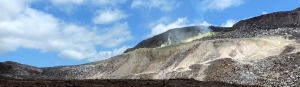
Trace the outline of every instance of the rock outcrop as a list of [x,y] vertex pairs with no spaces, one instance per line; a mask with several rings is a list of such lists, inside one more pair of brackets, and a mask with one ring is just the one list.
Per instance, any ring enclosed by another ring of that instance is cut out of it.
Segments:
[[[201,81],[219,81],[229,83],[248,85],[277,86],[296,86],[300,84],[300,47],[299,38],[300,28],[299,24],[300,20],[300,8],[291,11],[277,12],[256,17],[240,21],[232,27],[217,27],[213,26],[201,28],[195,26],[175,29],[170,30],[166,32],[145,40],[141,42],[132,49],[128,49],[125,53],[105,60],[74,66],[65,66],[42,68],[28,67],[32,70],[35,70],[39,72],[38,74],[18,74],[27,72],[7,72],[2,70],[6,67],[10,67],[11,63],[0,63],[0,72],[1,76],[6,76],[37,79],[41,78],[48,79],[166,79],[183,78],[187,79],[191,78]],[[209,32],[218,32],[186,43],[177,43],[183,40],[195,37],[208,31],[203,32],[206,28],[210,28]],[[14,68],[23,67],[18,64],[14,64],[13,68],[8,68],[8,71],[15,71]],[[166,43],[172,43],[167,46],[161,47],[160,46]],[[21,69],[28,70],[26,67]]]

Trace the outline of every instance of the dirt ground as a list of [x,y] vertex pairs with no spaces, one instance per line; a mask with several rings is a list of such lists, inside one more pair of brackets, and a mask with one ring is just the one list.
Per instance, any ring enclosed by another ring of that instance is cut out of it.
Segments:
[[247,86],[231,84],[219,82],[202,82],[190,79],[181,79],[161,80],[115,80],[99,80],[95,79],[97,80],[0,80],[0,87],[259,87],[257,86]]

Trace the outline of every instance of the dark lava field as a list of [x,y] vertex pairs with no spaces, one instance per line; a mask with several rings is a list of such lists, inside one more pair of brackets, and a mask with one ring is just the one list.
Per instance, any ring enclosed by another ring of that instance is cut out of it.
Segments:
[[28,80],[30,79],[24,80],[16,80],[10,79],[12,80],[0,80],[0,87],[261,87],[259,86],[251,86],[241,85],[231,84],[220,82],[204,82],[198,81],[191,79],[179,79],[161,80],[138,80],[134,79],[118,80],[112,80],[114,79],[106,80],[101,80],[97,79],[93,80]]

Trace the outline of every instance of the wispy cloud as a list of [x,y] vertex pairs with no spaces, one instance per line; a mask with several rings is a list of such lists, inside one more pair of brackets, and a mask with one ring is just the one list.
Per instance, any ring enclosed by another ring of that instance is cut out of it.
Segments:
[[125,13],[118,9],[104,9],[106,10],[102,10],[98,11],[98,15],[93,19],[93,23],[98,24],[107,24],[118,21],[127,17],[127,15]]
[[126,49],[130,48],[130,46],[122,46],[122,47],[114,49],[110,51],[102,51],[97,53],[95,57],[88,59],[90,61],[97,61],[103,59],[109,58],[123,53]]
[[160,9],[162,11],[170,11],[179,6],[180,4],[181,3],[175,0],[133,0],[131,4],[131,8],[137,9],[138,8],[150,8],[148,9],[155,8]]
[[51,0],[51,3],[58,5],[65,4],[77,4],[78,5],[83,3],[85,1],[83,0]]
[[55,5],[67,5],[67,4],[71,5],[75,5],[88,4],[102,6],[106,5],[105,6],[109,5],[111,6],[119,4],[122,4],[128,1],[126,0],[51,0],[51,3]]
[[203,5],[202,9],[206,11],[207,10],[223,10],[233,6],[238,6],[244,3],[244,1],[242,0],[204,0],[202,1],[201,2],[202,7]]
[[127,2],[129,0],[86,0],[90,2],[89,3],[93,4],[91,5],[102,6],[114,6],[119,4],[123,4]]
[[126,3],[128,1],[126,0],[50,0],[51,3],[60,10],[61,10],[67,13],[71,13],[79,7],[82,6],[87,5],[91,5],[95,7],[107,7],[105,8],[109,7],[109,8],[113,7],[117,7],[117,5]]
[[84,4],[85,1],[83,0],[53,0],[49,1],[55,6],[53,7],[56,7],[60,10],[65,11],[65,12],[70,14],[71,13],[75,10],[77,6]]

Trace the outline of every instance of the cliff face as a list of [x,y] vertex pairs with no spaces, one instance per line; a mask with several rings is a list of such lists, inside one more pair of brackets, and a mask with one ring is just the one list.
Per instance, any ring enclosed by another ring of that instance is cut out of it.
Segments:
[[[12,73],[1,74],[1,76],[16,75],[23,78],[35,78],[58,79],[131,79],[159,79],[182,78],[191,78],[202,81],[219,81],[231,83],[250,85],[262,85],[291,86],[300,84],[300,67],[300,49],[299,38],[300,28],[299,24],[300,20],[300,13],[299,8],[296,10],[272,13],[240,21],[232,27],[217,27],[213,26],[207,27],[211,30],[204,32],[205,27],[196,27],[196,26],[173,29],[143,41],[133,48],[129,49],[125,53],[105,60],[74,66],[65,66],[33,69],[40,72],[40,74],[31,74],[31,76],[20,74]],[[190,39],[195,41],[181,43],[181,41],[185,40]],[[213,33],[215,34],[204,35],[208,33]],[[167,43],[167,46],[160,46]],[[21,73],[25,72],[17,72]]]

